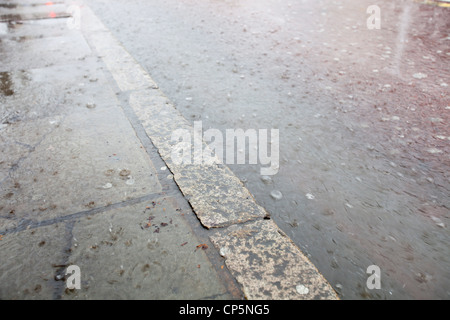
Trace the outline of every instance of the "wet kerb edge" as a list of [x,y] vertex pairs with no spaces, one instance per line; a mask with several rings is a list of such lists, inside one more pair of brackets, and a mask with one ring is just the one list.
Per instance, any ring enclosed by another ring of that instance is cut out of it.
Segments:
[[[215,239],[215,246],[224,247],[230,239],[241,238],[249,243],[254,240],[252,235],[256,232],[256,240],[262,236],[259,227],[264,227],[271,235],[272,242],[276,243],[280,240],[281,247],[287,255],[284,259],[288,273],[276,276],[264,268],[256,267],[254,258],[248,257],[241,266],[238,261],[244,258],[239,254],[245,250],[238,246],[232,248],[237,254],[225,260],[227,267],[243,287],[244,295],[250,299],[337,299],[336,294],[328,283],[317,271],[292,242],[280,237],[274,224],[264,223],[255,225],[249,230],[238,227],[240,223],[247,221],[265,221],[265,210],[255,203],[248,191],[227,167],[214,168],[216,167],[200,168],[180,165],[172,162],[170,158],[172,147],[170,143],[170,136],[173,131],[180,128],[191,128],[190,124],[184,119],[160,90],[148,90],[156,85],[151,78],[110,33],[92,11],[85,7],[84,16],[86,20],[84,24],[85,29],[83,33],[96,52],[100,55],[113,77],[119,89],[123,92],[131,92],[129,104],[141,123],[146,133],[173,174],[176,182],[189,201],[196,214],[205,226],[205,220],[209,226],[226,226]],[[273,245],[260,249],[251,249],[255,256],[264,261],[270,258],[273,264],[278,262],[269,257],[279,256],[278,247]],[[227,192],[221,192],[207,188],[218,180]],[[296,287],[309,286],[304,293]],[[116,56],[121,56],[123,61],[116,61]],[[263,281],[257,281],[260,277]],[[266,284],[271,288],[265,288]]]

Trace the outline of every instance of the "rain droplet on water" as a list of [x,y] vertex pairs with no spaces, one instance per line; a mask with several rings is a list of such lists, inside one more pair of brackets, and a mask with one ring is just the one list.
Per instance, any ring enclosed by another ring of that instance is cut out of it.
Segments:
[[281,192],[277,190],[273,190],[270,194],[272,198],[276,200],[280,200],[282,198],[282,194]]
[[272,183],[272,178],[269,176],[261,176],[261,179],[263,183],[267,185],[268,184]]
[[307,197],[307,199],[311,200],[315,199],[315,196],[309,193],[308,192],[305,196]]

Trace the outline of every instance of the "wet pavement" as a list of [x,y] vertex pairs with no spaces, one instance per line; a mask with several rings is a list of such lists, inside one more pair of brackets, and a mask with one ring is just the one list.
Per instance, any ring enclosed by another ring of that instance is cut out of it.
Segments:
[[[108,1],[96,0],[89,3],[95,12],[136,60],[147,70],[183,116],[191,122],[201,120],[205,129],[280,129],[280,170],[276,176],[261,177],[258,165],[229,165],[232,170],[285,233],[297,244],[344,299],[446,299],[450,298],[449,223],[450,193],[449,160],[450,132],[449,128],[450,104],[448,87],[450,83],[450,9],[441,1],[377,1],[381,15],[381,28],[370,30],[367,26],[367,8],[375,3],[369,0],[357,1],[238,1]],[[381,290],[368,290],[366,268],[375,264],[381,268]]]
[[[192,210],[172,179],[164,163],[147,137],[137,135],[135,127],[140,125],[130,122],[105,66],[92,50],[79,30],[67,28],[67,19],[24,19],[5,22],[7,33],[0,35],[0,91],[0,153],[0,299],[241,299],[241,291],[221,263],[219,254],[206,247],[213,247],[207,237],[193,231],[198,226]],[[66,286],[66,271],[70,265],[78,265],[81,271],[81,289],[68,290]],[[200,244],[205,244],[205,250],[196,247]],[[62,4],[63,12],[68,8]]]
[[[0,241],[0,299],[337,299],[336,293],[311,262],[255,201],[243,184],[226,166],[208,167],[175,164],[171,159],[171,132],[180,127],[192,129],[150,76],[118,42],[87,5],[61,1],[53,3],[37,0],[30,2],[17,0],[13,2],[0,2]],[[71,276],[67,272],[73,265],[80,269],[80,288],[67,288]]]

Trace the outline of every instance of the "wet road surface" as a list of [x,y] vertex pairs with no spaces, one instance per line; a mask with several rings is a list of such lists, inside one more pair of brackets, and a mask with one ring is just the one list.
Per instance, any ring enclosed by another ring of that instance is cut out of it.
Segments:
[[[373,1],[141,1],[95,1],[90,2],[94,10],[134,57],[143,65],[184,116],[191,121],[201,120],[205,129],[280,129],[280,171],[272,177],[261,177],[258,165],[229,165],[259,202],[269,211],[276,222],[308,256],[343,298],[433,298],[446,299],[450,298],[449,221],[449,189],[450,101],[448,95],[450,80],[450,9],[408,1],[377,1],[381,15],[381,29],[368,30],[366,9]],[[378,265],[381,270],[381,290],[369,290],[366,286],[368,265]]]

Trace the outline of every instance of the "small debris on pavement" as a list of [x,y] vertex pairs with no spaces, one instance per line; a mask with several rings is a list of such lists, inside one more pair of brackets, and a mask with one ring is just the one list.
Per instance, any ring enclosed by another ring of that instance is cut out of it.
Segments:
[[89,202],[87,205],[86,203],[86,207],[91,208],[93,208],[95,206],[95,202],[93,201]]
[[131,171],[126,169],[124,169],[120,171],[119,175],[123,177],[126,177],[130,175],[131,173]]
[[200,248],[204,250],[208,249],[208,245],[206,244],[200,244],[196,246],[196,250]]

